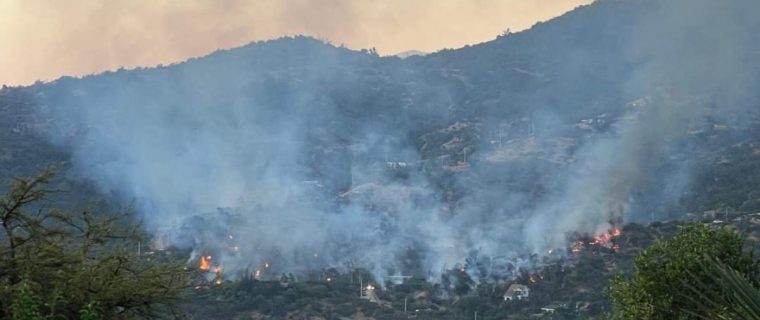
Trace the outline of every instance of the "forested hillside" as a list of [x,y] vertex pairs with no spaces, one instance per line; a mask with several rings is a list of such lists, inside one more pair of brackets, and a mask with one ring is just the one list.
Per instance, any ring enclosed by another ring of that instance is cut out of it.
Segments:
[[[236,119],[264,126],[298,116],[312,144],[305,152],[311,156],[330,148],[344,148],[358,142],[357,133],[380,132],[393,144],[413,147],[401,160],[427,160],[446,156],[451,165],[463,159],[465,150],[471,152],[470,160],[493,166],[482,172],[457,172],[471,182],[491,188],[529,189],[538,192],[550,182],[541,181],[542,171],[562,171],[566,161],[573,161],[573,150],[595,136],[609,131],[618,116],[647,97],[627,96],[626,87],[640,63],[629,52],[634,35],[633,29],[656,5],[650,1],[600,1],[519,33],[507,33],[490,42],[406,59],[379,57],[371,51],[353,51],[304,37],[288,38],[258,43],[159,68],[114,71],[78,79],[65,77],[51,83],[19,88],[2,89],[2,176],[24,175],[46,166],[68,160],[66,144],[84,130],[64,117],[80,108],[116,109],[121,107],[147,108],[160,105],[171,109],[256,108],[256,119]],[[754,195],[740,186],[727,195],[721,182],[737,180],[723,177],[735,170],[743,173],[736,176],[750,185],[754,171],[751,163],[755,153],[752,134],[760,121],[755,108],[748,114],[734,114],[731,118],[707,119],[679,144],[689,145],[669,156],[694,163],[695,184],[674,197],[683,205],[672,210],[683,212],[725,205],[737,208],[750,205]],[[509,183],[485,181],[493,170],[508,170],[516,166],[526,179],[511,175]],[[357,157],[378,162],[388,159],[381,150],[368,150]],[[304,170],[320,171],[326,164],[304,163]],[[665,171],[669,159],[652,159]],[[434,172],[443,184],[451,174]],[[677,214],[669,208],[653,208],[663,214]],[[550,161],[520,163],[520,158]],[[757,98],[748,98],[740,103],[757,104]],[[673,199],[647,199],[667,202]],[[652,187],[644,187],[641,196]],[[172,138],[183,138],[183,132]],[[696,208],[693,199],[700,199]],[[465,192],[454,188],[447,191]]]
[[[288,314],[276,303],[258,298],[267,292],[336,317],[354,315],[354,309],[338,311],[334,306],[346,303],[359,271],[381,283],[383,277],[405,277],[416,282],[379,296],[393,305],[386,317],[392,319],[404,296],[425,292],[420,303],[434,318],[450,309],[469,316],[473,297],[488,297],[489,317],[501,318],[504,286],[513,282],[525,283],[539,269],[555,276],[532,286],[540,293],[530,306],[509,307],[525,315],[565,294],[586,314],[599,315],[607,305],[599,301],[603,285],[614,272],[628,271],[635,251],[675,229],[673,220],[718,219],[721,213],[749,221],[750,214],[760,210],[760,54],[760,27],[760,18],[745,14],[759,7],[750,0],[735,0],[722,7],[709,1],[601,0],[518,33],[506,32],[489,42],[407,58],[378,56],[374,50],[352,50],[302,35],[258,42],[165,66],[111,71],[79,78],[66,77],[47,83],[0,89],[0,180],[7,181],[52,167],[60,171],[55,187],[75,191],[54,195],[59,204],[75,210],[94,203],[108,208],[130,208],[154,236],[145,250],[191,252],[187,264],[195,267],[210,259],[220,268],[203,281],[243,280],[193,293],[195,299],[220,299],[213,308],[226,309],[240,294],[253,318]],[[571,241],[609,234],[623,228],[623,255],[606,245],[580,254],[583,258],[572,262]],[[297,279],[312,281],[284,288],[277,283]],[[337,282],[324,285],[326,269],[334,273]],[[319,296],[320,302],[297,300],[302,296]],[[587,272],[602,272],[599,278],[588,280]]]

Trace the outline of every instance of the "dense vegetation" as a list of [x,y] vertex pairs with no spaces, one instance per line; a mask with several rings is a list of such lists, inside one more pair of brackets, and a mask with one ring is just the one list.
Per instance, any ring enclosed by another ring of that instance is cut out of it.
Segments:
[[[167,254],[140,255],[134,248],[140,239],[139,228],[123,221],[123,215],[71,214],[38,206],[52,190],[46,188],[52,175],[44,174],[30,179],[19,179],[2,200],[4,235],[2,250],[2,288],[4,317],[11,319],[109,319],[143,317],[177,317],[184,313],[201,319],[322,317],[326,319],[352,318],[396,319],[413,317],[421,319],[469,319],[476,311],[481,319],[523,318],[535,314],[554,319],[572,319],[585,316],[596,317],[611,309],[614,317],[625,319],[658,319],[715,317],[731,315],[732,292],[713,280],[716,271],[705,266],[712,260],[746,278],[750,287],[757,287],[758,261],[748,253],[745,238],[735,230],[754,235],[760,231],[755,224],[756,216],[733,213],[728,217],[739,222],[732,228],[691,223],[679,228],[675,222],[647,227],[628,225],[614,242],[620,246],[617,251],[591,246],[577,253],[515,281],[528,284],[533,291],[528,302],[509,303],[501,299],[507,284],[474,284],[448,290],[445,283],[433,284],[423,279],[410,279],[401,284],[384,283],[385,289],[377,291],[379,302],[360,298],[360,283],[378,283],[366,270],[357,269],[344,275],[333,269],[302,276],[284,275],[274,280],[258,280],[249,275],[237,280],[215,285],[185,271],[184,257]],[[716,303],[710,309],[693,291],[696,285],[703,292],[712,292],[709,298]],[[608,305],[602,293],[609,279],[613,279],[608,291],[613,305]],[[449,276],[463,280],[468,275],[454,271]],[[198,284],[195,289],[186,290],[192,278]],[[618,275],[633,270],[631,277]],[[179,309],[182,298],[189,302]]]
[[701,224],[690,224],[682,227],[672,239],[656,243],[639,254],[635,260],[635,270],[630,279],[622,276],[615,278],[609,290],[610,297],[615,308],[614,319],[683,319],[718,318],[725,315],[726,304],[709,305],[697,297],[711,291],[724,302],[732,293],[723,289],[718,281],[705,266],[710,261],[715,261],[741,274],[753,287],[760,286],[760,263],[751,252],[746,251],[745,240],[741,235],[725,229],[713,229]]
[[139,243],[145,240],[138,226],[131,224],[124,214],[107,214],[87,212],[71,213],[47,207],[43,201],[47,195],[56,191],[48,188],[52,174],[46,173],[32,178],[19,179],[0,200],[0,220],[3,232],[0,238],[0,318],[19,320],[63,319],[124,319],[179,314],[180,295],[187,286],[189,273],[184,270],[184,257],[160,257],[143,255],[138,250]]
[[[587,141],[606,135],[614,118],[630,110],[630,103],[643,97],[626,95],[625,88],[640,61],[630,61],[625,54],[638,22],[646,18],[655,2],[610,0],[583,7],[524,32],[509,34],[481,44],[407,59],[380,57],[369,51],[353,51],[301,36],[257,43],[168,66],[147,69],[121,70],[77,79],[69,77],[24,88],[0,89],[0,179],[32,174],[52,163],[68,165],[72,155],[68,139],[78,140],[83,131],[63,116],[83,108],[112,109],[159,105],[172,109],[193,108],[204,110],[227,105],[258,108],[256,119],[227,119],[232,123],[244,120],[272,132],[295,115],[306,117],[302,125],[309,145],[302,158],[310,179],[322,181],[327,193],[345,190],[347,183],[344,159],[373,164],[385,160],[383,149],[369,144],[365,153],[347,155],[350,146],[361,144],[364,134],[380,134],[392,145],[411,145],[414,156],[395,153],[393,161],[425,161],[426,178],[456,207],[460,200],[476,192],[479,201],[497,203],[504,192],[526,199],[522,205],[527,208],[543,200],[574,159],[573,152]],[[754,187],[760,177],[757,134],[760,130],[759,109],[748,107],[749,112],[706,119],[661,159],[653,159],[653,173],[633,197],[632,215],[641,220],[677,218],[681,214],[727,207],[744,210],[760,209],[760,201]],[[674,172],[690,177],[685,188],[670,188]],[[459,161],[466,158],[481,170],[452,171]],[[81,177],[72,177],[67,183],[88,187]],[[758,103],[756,96],[739,102],[747,107]],[[590,126],[578,126],[585,120],[605,120]],[[449,167],[441,168],[426,164],[440,161]],[[324,176],[330,176],[335,185],[326,184]],[[55,127],[54,123],[64,123],[65,131]],[[176,132],[174,139],[182,139],[183,132]],[[566,64],[568,56],[577,58]]]
[[[481,319],[523,318],[535,314],[554,319],[572,319],[585,316],[598,317],[607,310],[614,311],[613,317],[628,319],[664,319],[731,315],[732,291],[713,281],[716,272],[705,266],[712,259],[749,280],[748,285],[757,288],[758,262],[747,252],[748,244],[736,228],[747,234],[756,234],[760,231],[754,220],[756,216],[732,213],[730,217],[738,222],[734,228],[691,223],[679,228],[675,222],[647,227],[628,225],[614,242],[620,246],[617,251],[591,246],[569,257],[516,280],[532,287],[531,299],[527,302],[509,303],[501,299],[507,284],[483,284],[447,290],[444,283],[432,284],[423,279],[410,279],[401,284],[384,283],[385,289],[377,292],[379,302],[360,298],[360,283],[378,283],[367,271],[359,269],[345,275],[333,269],[302,276],[285,275],[273,280],[258,280],[249,275],[237,281],[214,284],[189,274],[184,265],[185,258],[168,255],[139,255],[135,250],[136,241],[140,241],[139,231],[116,215],[70,214],[37,206],[51,190],[45,189],[52,175],[44,174],[30,179],[19,179],[2,200],[4,229],[14,237],[3,237],[2,286],[4,316],[13,319],[109,319],[141,317],[176,317],[185,314],[201,319],[322,317],[326,319],[353,318],[395,319],[412,317],[422,319],[469,319],[476,311]],[[696,285],[702,292],[711,292],[710,301],[718,301],[709,310],[693,291]],[[608,305],[602,293],[609,279],[614,280],[608,290],[613,305]],[[185,290],[192,278],[198,285],[195,289]],[[449,276],[467,278],[466,274],[453,271]],[[182,296],[189,302],[179,309]],[[619,276],[631,270],[632,276]]]
[[[568,172],[584,143],[611,136],[615,118],[637,108],[635,102],[649,97],[631,95],[628,89],[643,62],[628,56],[638,23],[650,16],[657,0],[608,0],[585,6],[522,33],[504,35],[485,43],[412,58],[380,57],[372,50],[354,51],[302,36],[257,43],[168,66],[113,71],[77,79],[68,77],[27,87],[0,88],[0,190],[7,191],[0,202],[4,234],[0,236],[0,316],[12,319],[105,319],[188,316],[193,319],[367,319],[461,319],[550,318],[557,319],[596,318],[606,313],[622,319],[657,319],[735,316],[731,308],[741,302],[715,279],[744,279],[749,289],[758,288],[757,261],[745,252],[746,242],[732,231],[738,229],[751,241],[760,240],[760,190],[760,109],[756,95],[736,102],[748,112],[701,119],[650,164],[651,174],[631,193],[630,222],[612,242],[616,248],[594,245],[538,261],[541,268],[525,270],[514,281],[477,281],[455,268],[436,280],[417,274],[402,284],[381,283],[362,268],[312,270],[313,274],[281,275],[258,278],[246,272],[236,281],[211,281],[212,274],[194,272],[187,250],[155,250],[131,213],[109,214],[132,200],[88,174],[81,160],[96,159],[107,164],[122,145],[108,151],[94,146],[86,131],[100,125],[106,137],[121,141],[114,123],[81,124],[66,116],[87,108],[105,113],[122,109],[166,107],[158,118],[182,124],[165,139],[174,142],[195,139],[204,122],[180,117],[185,109],[222,115],[219,126],[250,125],[263,129],[251,135],[264,141],[298,116],[305,146],[295,156],[304,180],[316,181],[325,198],[348,202],[352,199],[337,196],[352,187],[352,165],[372,171],[392,161],[406,164],[381,181],[406,184],[411,176],[426,181],[452,216],[475,204],[483,216],[528,211],[549,198],[560,182],[578,178]],[[511,283],[525,284],[532,290],[529,301],[509,302],[502,297]],[[262,145],[234,136],[235,130],[223,138],[240,141],[252,150],[232,150],[252,157],[266,153]],[[378,284],[377,301],[360,298],[360,284]],[[61,171],[57,179],[47,174],[23,180],[53,164]],[[710,301],[690,299],[696,291],[711,292]],[[677,231],[684,219],[700,222]],[[154,138],[146,128],[134,128],[135,133]],[[256,108],[256,117],[239,117],[248,110]],[[603,292],[612,278],[613,283],[608,300]],[[282,159],[273,156],[265,165],[278,165]],[[201,194],[214,186],[203,186],[195,190]]]
[[[472,319],[476,311],[479,319],[576,319],[605,317],[612,319],[752,319],[732,316],[738,309],[733,305],[739,300],[731,297],[737,289],[723,286],[720,270],[729,270],[747,281],[748,288],[758,288],[756,276],[760,262],[750,253],[757,243],[746,240],[745,234],[758,234],[760,230],[756,215],[734,215],[735,224],[715,224],[708,221],[697,223],[672,222],[654,224],[647,227],[633,224],[627,225],[621,236],[613,241],[620,247],[616,252],[600,246],[589,246],[552,265],[548,265],[511,282],[527,284],[531,291],[530,301],[506,302],[502,296],[510,283],[472,284],[462,289],[446,290],[445,281],[433,285],[423,279],[411,279],[401,284],[386,283],[384,289],[378,293],[380,301],[372,302],[359,298],[359,278],[364,279],[365,283],[372,281],[371,275],[360,270],[347,274],[323,272],[296,281],[285,276],[279,280],[258,280],[251,278],[197,289],[189,295],[193,301],[202,301],[203,305],[191,305],[185,310],[199,318],[277,318],[296,319],[312,317],[330,319],[365,317],[375,319]],[[464,273],[452,272],[451,277],[467,277]],[[331,274],[330,281],[326,281],[325,274]]]

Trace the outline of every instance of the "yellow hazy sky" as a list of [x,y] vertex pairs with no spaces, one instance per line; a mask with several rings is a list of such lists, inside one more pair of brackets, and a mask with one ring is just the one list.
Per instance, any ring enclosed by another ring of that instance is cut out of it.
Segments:
[[538,21],[544,21],[593,0],[247,0],[0,0],[0,84],[16,85],[56,79],[62,75],[84,75],[121,67],[150,66],[180,61],[212,52],[216,49],[240,46],[252,41],[276,38],[285,35],[305,34],[329,40],[336,45],[343,44],[350,48],[376,48],[381,55],[392,54],[414,49],[429,52],[491,40],[508,28],[516,32],[529,27]]

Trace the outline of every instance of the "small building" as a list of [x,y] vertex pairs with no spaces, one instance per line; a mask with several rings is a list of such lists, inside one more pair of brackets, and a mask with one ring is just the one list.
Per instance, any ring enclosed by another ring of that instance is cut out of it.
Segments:
[[377,296],[376,292],[377,288],[371,284],[361,288],[361,294],[360,298],[385,307],[390,307],[391,305],[389,302],[383,301]]
[[413,296],[413,299],[418,302],[427,302],[428,300],[428,292],[420,290],[419,290],[415,292]]
[[706,219],[715,219],[715,218],[717,214],[717,210],[707,210],[703,212],[703,218]]
[[365,287],[361,287],[361,295],[360,297],[374,303],[380,303],[381,301],[378,297],[375,292],[376,288],[372,285],[370,284]]
[[521,301],[529,299],[529,289],[527,286],[519,284],[511,284],[503,296],[504,301]]
[[556,310],[556,307],[552,306],[544,306],[546,307],[542,307],[541,310],[544,314],[554,314]]
[[566,309],[568,304],[564,303],[556,302],[549,305],[545,306],[539,309],[545,314],[553,314],[559,309]]
[[591,306],[591,302],[587,301],[577,301],[575,304],[575,308],[576,312],[588,312],[588,311]]
[[409,165],[408,163],[404,161],[386,161],[385,164],[386,168],[395,170],[406,169],[410,166]]

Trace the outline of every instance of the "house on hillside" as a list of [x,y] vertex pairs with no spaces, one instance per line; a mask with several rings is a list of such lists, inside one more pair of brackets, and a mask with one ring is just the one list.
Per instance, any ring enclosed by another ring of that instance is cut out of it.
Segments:
[[551,304],[540,308],[543,314],[553,314],[559,309],[564,309],[568,308],[566,303],[555,302]]
[[400,285],[407,281],[407,280],[412,278],[412,276],[407,276],[398,274],[396,275],[386,276],[385,279],[388,283],[389,282],[394,285]]
[[381,306],[390,307],[391,304],[389,302],[383,301],[378,297],[375,291],[376,291],[376,287],[371,284],[361,288],[361,293],[360,298],[381,305]]
[[385,164],[386,168],[393,170],[407,169],[409,167],[409,163],[408,163],[404,161],[386,161]]
[[529,299],[529,289],[527,286],[519,284],[511,284],[503,296],[504,301],[523,301]]

